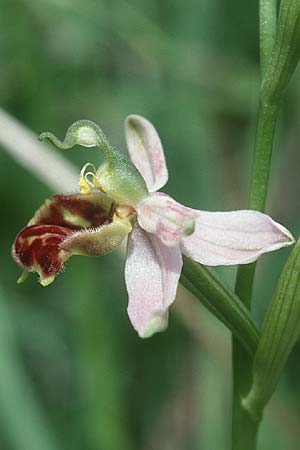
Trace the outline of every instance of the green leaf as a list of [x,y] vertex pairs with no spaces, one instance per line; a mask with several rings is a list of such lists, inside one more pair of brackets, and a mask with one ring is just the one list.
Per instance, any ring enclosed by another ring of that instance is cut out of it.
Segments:
[[281,0],[278,23],[278,29],[275,43],[272,55],[263,80],[261,93],[266,102],[275,104],[279,102],[294,72],[300,57],[300,4],[299,0]]
[[263,324],[261,337],[254,360],[253,369],[253,383],[249,394],[243,401],[243,405],[250,413],[255,418],[260,419],[264,407],[272,396],[289,355],[300,334],[300,241],[298,241],[287,261],[282,272],[271,303],[269,307]]
[[228,327],[235,337],[242,343],[244,347],[251,355],[255,354],[260,336],[259,331],[252,319],[250,313],[240,300],[238,296],[234,294],[232,290],[224,284],[215,271],[207,267],[194,262],[188,258],[184,257],[184,263],[182,275],[180,280],[181,284],[195,295],[200,301],[204,305],[209,309],[209,311]]

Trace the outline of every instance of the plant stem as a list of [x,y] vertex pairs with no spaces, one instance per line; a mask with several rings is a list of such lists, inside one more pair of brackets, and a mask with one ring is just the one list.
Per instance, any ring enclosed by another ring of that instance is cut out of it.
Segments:
[[[232,342],[233,385],[232,424],[232,450],[255,450],[256,448],[258,427],[259,423],[253,421],[249,414],[243,408],[241,402],[242,398],[249,392],[252,382],[252,367],[253,357],[246,353],[244,349],[234,336]],[[242,300],[247,307],[250,307],[252,287],[255,270],[255,264],[251,264],[243,267],[239,267],[236,282],[236,294],[241,296]]]
[[255,151],[251,187],[249,208],[264,212],[267,195],[271,161],[273,142],[275,130],[279,109],[279,105],[269,104],[263,97],[260,102],[260,103],[256,136]]
[[260,63],[262,76],[265,73],[268,63],[269,58],[273,49],[274,44],[276,35],[277,9],[276,1],[272,0],[261,0],[259,6],[259,16],[260,38]]
[[[256,447],[256,437],[259,423],[253,423],[251,418],[241,405],[241,400],[248,392],[251,386],[252,380],[252,359],[237,340],[233,337],[233,391],[232,446],[233,450],[254,450]],[[255,210],[264,211],[266,201],[270,171],[270,167],[274,135],[279,109],[279,105],[270,105],[261,99],[257,129],[254,161],[252,179],[250,199],[250,208]],[[252,290],[256,264],[251,264],[239,267],[237,275],[235,292],[249,310],[251,307]]]
[[[257,446],[257,437],[259,422],[255,422],[242,406],[241,399],[249,392],[252,382],[252,368],[253,358],[247,354],[239,342],[233,337],[232,353],[233,373],[233,394],[232,417],[232,450],[255,450]],[[279,105],[271,104],[262,92],[261,94],[256,134],[254,159],[252,173],[249,208],[264,212],[267,196],[274,135],[279,111]],[[276,32],[276,0],[260,0],[260,56],[262,79],[265,72],[274,44]],[[255,268],[257,266],[253,263],[245,266],[240,266],[237,273],[235,292],[250,311]]]

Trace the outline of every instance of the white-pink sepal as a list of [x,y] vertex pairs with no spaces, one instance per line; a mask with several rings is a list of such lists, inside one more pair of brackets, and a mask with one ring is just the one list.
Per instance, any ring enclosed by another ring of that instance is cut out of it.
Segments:
[[273,220],[267,215],[256,211],[246,210],[226,212],[213,212],[197,211],[197,216],[195,230],[191,236],[183,238],[181,242],[181,249],[184,254],[196,261],[202,264],[211,266],[243,264],[252,262],[258,259],[258,257],[264,253],[276,250],[290,245],[294,242],[294,238],[286,228]]
[[127,255],[125,269],[125,279],[129,298],[128,309],[128,314],[132,324],[140,336],[144,338],[152,336],[156,332],[164,331],[167,327],[168,323],[168,309],[175,299],[177,288],[182,267],[182,258],[180,250],[177,246],[172,248],[164,246],[155,236],[151,235],[143,230],[136,224],[128,240]]
[[193,210],[182,205],[167,195],[162,193],[154,193],[140,202],[137,207],[138,217],[138,221],[141,227],[145,230],[156,235],[166,246],[174,246],[178,245],[182,237],[190,235],[194,231],[196,214]]
[[166,184],[168,180],[168,173],[163,148],[160,139],[156,130],[152,124],[148,120],[141,116],[137,115],[129,115],[125,122],[125,133],[127,146],[130,158],[145,180],[149,191],[154,192],[158,190]]

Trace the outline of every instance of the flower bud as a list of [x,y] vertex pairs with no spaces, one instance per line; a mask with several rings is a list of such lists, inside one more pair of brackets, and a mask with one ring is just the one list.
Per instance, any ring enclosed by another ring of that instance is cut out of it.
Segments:
[[282,272],[271,303],[268,309],[262,328],[261,337],[258,346],[253,365],[253,383],[249,394],[243,401],[243,405],[249,412],[253,418],[259,420],[264,407],[272,396],[289,355],[300,334],[300,241],[298,241],[287,261]]
[[300,4],[299,0],[281,0],[278,24],[278,28],[277,35],[274,47],[266,73],[262,83],[262,89],[261,93],[263,98],[269,103],[279,103],[299,60],[300,56]]

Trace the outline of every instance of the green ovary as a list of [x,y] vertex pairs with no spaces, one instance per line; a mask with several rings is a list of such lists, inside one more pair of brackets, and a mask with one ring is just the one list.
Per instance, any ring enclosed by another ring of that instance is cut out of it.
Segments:
[[95,175],[96,182],[103,191],[118,204],[124,204],[134,207],[143,199],[149,195],[146,185],[144,180],[138,171],[129,160],[121,158],[122,160],[102,164],[98,169]]

